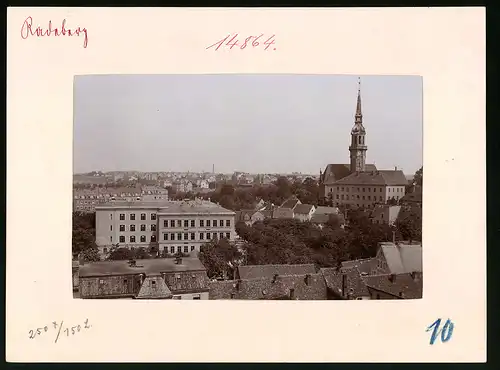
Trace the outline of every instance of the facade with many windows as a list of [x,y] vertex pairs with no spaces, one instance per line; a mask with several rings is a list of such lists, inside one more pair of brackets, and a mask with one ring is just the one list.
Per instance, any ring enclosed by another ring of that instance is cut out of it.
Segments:
[[201,245],[214,239],[226,238],[230,240],[235,240],[235,213],[210,202],[199,200],[193,201],[147,202],[112,202],[96,207],[96,242],[102,254],[107,254],[112,246],[132,248],[145,248],[154,247],[161,253],[173,254],[180,252],[187,254],[200,249]]

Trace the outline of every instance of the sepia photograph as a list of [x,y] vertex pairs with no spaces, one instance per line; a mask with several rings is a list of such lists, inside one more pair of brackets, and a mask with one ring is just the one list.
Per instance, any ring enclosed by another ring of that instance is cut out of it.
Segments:
[[275,300],[364,300],[419,299],[423,297],[422,228],[423,157],[422,120],[423,85],[421,76],[260,74],[192,75],[82,75],[74,77],[72,260],[73,298],[86,299]]

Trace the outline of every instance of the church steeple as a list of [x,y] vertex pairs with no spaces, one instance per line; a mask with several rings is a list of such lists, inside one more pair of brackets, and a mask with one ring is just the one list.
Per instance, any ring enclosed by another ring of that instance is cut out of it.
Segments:
[[351,131],[351,144],[349,148],[350,154],[350,168],[351,172],[364,171],[365,169],[366,157],[366,153],[367,147],[365,144],[365,138],[366,132],[362,120],[362,115],[361,94],[360,90],[361,82],[359,77],[358,79],[358,89],[357,100],[354,125]]
[[355,123],[359,123],[358,122],[362,125],[362,114],[361,95],[360,90],[361,82],[359,76],[358,79],[358,88],[357,103],[355,117]]

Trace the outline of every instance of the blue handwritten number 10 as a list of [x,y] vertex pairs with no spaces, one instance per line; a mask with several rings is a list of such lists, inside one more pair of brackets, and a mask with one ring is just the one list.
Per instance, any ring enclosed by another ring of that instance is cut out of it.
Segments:
[[451,339],[453,332],[454,326],[453,322],[449,319],[447,320],[442,328],[440,328],[441,324],[441,318],[439,318],[432,324],[428,327],[426,331],[434,330],[432,332],[432,333],[430,341],[430,345],[433,345],[437,338],[440,333],[441,335],[441,340],[444,344],[445,343]]

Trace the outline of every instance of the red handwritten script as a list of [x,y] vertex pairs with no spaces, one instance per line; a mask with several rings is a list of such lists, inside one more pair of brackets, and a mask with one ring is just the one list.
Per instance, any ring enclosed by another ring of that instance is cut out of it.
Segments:
[[42,37],[57,36],[79,36],[83,35],[84,39],[83,43],[83,47],[87,49],[88,42],[88,38],[87,29],[79,27],[73,29],[67,28],[66,23],[66,19],[63,19],[60,27],[52,27],[52,20],[49,20],[47,29],[43,29],[42,27],[38,26],[33,26],[33,20],[31,16],[28,16],[25,20],[22,25],[21,30],[21,38],[26,39],[30,36]]
[[275,35],[268,37],[264,37],[264,33],[257,36],[239,37],[239,33],[233,34],[235,35],[229,34],[223,39],[219,41],[214,44],[207,47],[206,49],[214,48],[215,52],[221,48],[232,50],[235,46],[242,50],[248,47],[256,48],[260,47],[265,49],[263,50],[276,50],[275,43]]

